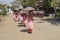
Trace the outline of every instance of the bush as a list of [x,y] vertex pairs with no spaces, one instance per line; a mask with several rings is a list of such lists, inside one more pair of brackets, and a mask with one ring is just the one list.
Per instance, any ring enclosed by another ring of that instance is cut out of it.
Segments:
[[6,11],[7,10],[3,9],[3,13],[1,14],[6,15]]
[[6,15],[6,10],[7,9],[3,8],[1,14],[2,15],[4,15],[2,16]]

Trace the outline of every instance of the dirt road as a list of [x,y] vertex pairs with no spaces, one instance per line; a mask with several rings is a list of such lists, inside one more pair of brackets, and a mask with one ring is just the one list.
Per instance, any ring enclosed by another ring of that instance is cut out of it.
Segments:
[[3,18],[3,22],[0,23],[0,40],[60,40],[60,26],[59,22],[57,22],[51,19],[47,19],[43,18],[44,19],[36,18],[35,18],[34,22],[34,26],[32,34],[27,33],[27,28],[26,28],[22,26],[20,26],[19,22],[14,22],[13,19],[12,14],[8,14],[7,16]]

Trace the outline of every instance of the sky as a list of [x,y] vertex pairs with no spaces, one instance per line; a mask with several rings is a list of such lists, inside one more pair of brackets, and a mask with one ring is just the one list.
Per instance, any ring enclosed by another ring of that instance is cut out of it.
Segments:
[[11,5],[10,3],[16,0],[0,0],[0,3],[4,4]]

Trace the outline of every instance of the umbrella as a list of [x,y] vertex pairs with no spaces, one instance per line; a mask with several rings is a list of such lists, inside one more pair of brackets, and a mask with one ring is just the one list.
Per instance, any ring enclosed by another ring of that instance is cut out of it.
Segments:
[[33,11],[34,14],[37,14],[37,11]]
[[23,9],[27,11],[32,10],[32,11],[36,9],[32,7],[26,7],[27,8]]
[[23,9],[23,6],[20,6],[19,9]]
[[44,11],[33,11],[34,14],[39,13],[41,14],[42,12],[44,15]]
[[20,9],[17,8],[13,9],[18,11]]
[[20,10],[17,8],[16,8],[12,11],[17,12]]
[[25,10],[21,10],[20,12],[21,14],[26,13],[27,15],[27,11]]

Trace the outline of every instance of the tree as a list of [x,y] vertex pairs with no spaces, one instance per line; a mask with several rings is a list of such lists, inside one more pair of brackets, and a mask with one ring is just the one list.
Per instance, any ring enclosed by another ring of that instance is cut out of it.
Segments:
[[48,17],[49,13],[49,7],[51,7],[51,4],[52,0],[43,0],[43,7],[45,11],[45,15],[47,15]]
[[37,1],[35,0],[25,0],[24,4],[25,6],[29,6],[33,7],[37,6],[36,3],[37,5]]
[[[55,18],[59,20],[60,20],[60,0],[57,0],[53,1],[53,3],[55,5],[53,5],[55,9]],[[59,8],[56,8],[57,7]]]
[[7,5],[0,4],[0,9],[2,10],[1,15],[4,15],[2,16],[6,15],[6,7],[5,6]]
[[51,2],[54,0],[44,0],[43,3],[44,1],[44,6],[45,8],[49,8],[51,6]]
[[14,4],[18,4],[16,5],[21,4],[25,7],[30,6],[35,7],[37,3],[37,1],[35,0],[17,0],[11,3]]

